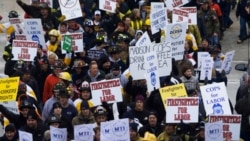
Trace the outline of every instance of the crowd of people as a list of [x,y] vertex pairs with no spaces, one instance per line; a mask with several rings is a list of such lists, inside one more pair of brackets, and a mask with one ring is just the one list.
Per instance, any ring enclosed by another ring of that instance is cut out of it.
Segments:
[[[229,0],[222,1],[206,0],[192,0],[183,7],[188,7],[192,6],[197,7],[197,25],[189,25],[186,33],[183,60],[172,60],[171,74],[160,78],[160,83],[161,87],[165,87],[177,84],[184,83],[187,93],[189,97],[199,97],[199,122],[190,124],[182,123],[166,123],[165,120],[166,111],[161,99],[159,88],[149,93],[147,89],[146,80],[133,80],[133,78],[129,73],[129,47],[134,45],[146,31],[150,38],[151,42],[158,43],[163,42],[161,30],[153,35],[151,31],[150,20],[150,2],[163,2],[160,0],[116,0],[116,13],[110,13],[99,9],[99,2],[96,0],[79,0],[82,12],[82,17],[65,21],[65,16],[61,13],[59,4],[57,0],[53,0],[52,8],[46,3],[36,0],[32,0],[32,4],[27,4],[20,0],[15,1],[25,12],[24,18],[40,18],[42,23],[46,46],[39,45],[37,51],[37,55],[32,62],[23,60],[13,61],[12,45],[16,32],[14,29],[8,34],[7,43],[3,55],[5,63],[4,73],[9,77],[20,77],[20,81],[16,98],[18,105],[19,115],[9,111],[7,108],[0,104],[1,118],[5,117],[10,122],[5,125],[5,134],[0,139],[0,141],[18,141],[18,130],[20,130],[32,133],[34,141],[50,141],[50,126],[58,128],[67,128],[67,136],[68,140],[74,140],[74,126],[84,124],[93,124],[94,138],[95,141],[100,141],[100,123],[107,121],[114,120],[112,105],[104,101],[98,106],[94,106],[89,101],[92,97],[90,83],[110,79],[119,78],[123,91],[122,93],[123,101],[117,103],[118,110],[120,119],[125,118],[129,118],[130,136],[130,141],[141,141],[145,140],[152,141],[205,141],[205,136],[204,129],[207,117],[200,92],[200,84],[210,84],[216,82],[224,82],[227,86],[227,79],[225,71],[216,71],[221,68],[224,56],[222,52],[222,46],[219,41],[223,39],[223,33],[234,23],[230,18],[230,10],[236,8],[236,2]],[[214,65],[212,71],[211,81],[206,78],[203,82],[199,80],[199,69],[197,65],[192,63],[191,59],[198,63],[198,52],[207,52],[213,57]],[[61,40],[63,34],[69,34],[71,33],[81,33],[83,37],[84,51],[80,52],[68,51],[63,55]],[[246,0],[240,0],[237,5],[236,13],[237,17],[240,16],[240,34],[237,43],[241,43],[248,37],[246,29],[246,21],[245,17],[250,15],[244,10],[248,3]],[[242,125],[241,138],[245,140],[249,140],[249,129]],[[15,10],[11,10],[8,16],[10,18],[18,18],[20,16]],[[101,53],[94,57],[90,55],[91,51],[97,51]],[[172,12],[168,10],[168,22],[171,23]],[[233,114],[233,105],[230,106]]]

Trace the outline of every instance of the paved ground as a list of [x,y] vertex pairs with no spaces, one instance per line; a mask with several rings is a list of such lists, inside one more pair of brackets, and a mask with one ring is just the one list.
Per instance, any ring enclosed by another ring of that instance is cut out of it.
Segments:
[[[225,31],[225,35],[223,40],[221,41],[222,45],[222,51],[225,52],[233,50],[236,50],[234,58],[233,67],[238,63],[242,63],[241,62],[245,63],[248,59],[248,50],[250,41],[246,41],[241,44],[236,44],[237,38],[238,40],[239,28],[239,22],[236,18],[235,15],[235,11],[231,11],[231,18],[233,19],[234,23],[230,28]],[[227,89],[229,97],[234,105],[235,103],[235,96],[237,89],[239,85],[239,79],[243,73],[244,72],[235,71],[234,68],[229,76],[228,74],[228,80],[229,80]],[[14,10],[18,11],[19,15],[23,18],[23,12],[18,6],[15,2],[15,0],[0,0],[0,14],[5,18],[1,21],[6,21],[8,20],[7,16],[9,11]],[[0,53],[2,53],[4,48],[5,42],[5,36],[4,34],[0,34]],[[0,73],[2,73],[3,72],[4,62],[1,56],[0,59]],[[30,0],[23,0],[24,2],[28,2]]]

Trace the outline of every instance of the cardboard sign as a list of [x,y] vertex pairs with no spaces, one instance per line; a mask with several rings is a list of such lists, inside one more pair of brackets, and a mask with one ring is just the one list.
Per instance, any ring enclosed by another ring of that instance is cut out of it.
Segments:
[[15,100],[13,101],[8,101],[0,102],[0,104],[1,104],[7,109],[11,112],[19,115],[19,109],[17,105],[17,101]]
[[164,3],[162,2],[151,2],[151,11],[155,11],[159,10],[164,9]]
[[146,46],[151,44],[151,40],[146,30],[136,43],[135,45],[138,46]]
[[223,82],[219,83],[215,83],[207,85],[201,86],[200,88],[203,100],[203,102],[206,112],[207,115],[211,114],[216,115],[230,115],[232,114],[231,111],[228,99],[228,95],[226,90],[225,83]]
[[118,139],[124,141],[130,141],[129,120],[127,119],[121,119],[119,120],[114,120],[106,122],[101,122],[101,136],[100,134],[101,141],[117,141]]
[[197,64],[197,70],[201,70],[202,62],[202,58],[207,58],[211,56],[208,52],[198,52],[198,57],[197,61],[198,59]]
[[232,68],[231,64],[232,64],[233,59],[235,51],[235,50],[231,51],[230,51],[226,53],[222,64],[221,70],[224,70],[226,74],[229,74]]
[[212,57],[203,57],[202,59],[202,63],[200,75],[200,80],[205,80],[206,76],[208,80],[211,80],[212,74],[213,64],[214,62]]
[[50,135],[51,141],[67,141],[67,129],[65,128],[56,128],[52,126],[50,126]]
[[42,29],[41,19],[24,19],[24,20],[25,33],[27,40],[36,41],[38,42],[38,44],[42,45],[43,48],[46,48],[45,40],[44,36],[43,27]]
[[165,107],[168,105],[166,104],[167,98],[176,97],[187,97],[187,93],[185,87],[183,83],[179,84],[178,84],[171,86],[164,87],[159,89],[163,104],[164,104],[164,108]]
[[114,0],[100,0],[99,3],[99,9],[112,13],[115,13],[116,11],[116,1]]
[[16,98],[18,90],[19,81],[19,77],[13,77],[9,78],[1,78],[0,81],[0,102],[9,101],[16,101]]
[[122,99],[122,95],[120,79],[119,78],[117,79],[113,79],[96,82],[94,82],[90,83],[91,92],[92,94],[92,98],[91,100],[95,106],[100,105],[101,105],[104,101],[108,103],[120,102],[124,99]]
[[188,16],[188,12],[184,10],[178,8],[174,8],[172,14],[172,23],[179,22],[185,22],[183,21],[188,22],[189,17]]
[[199,112],[199,98],[197,97],[184,97],[182,98],[168,98],[167,100],[166,117],[166,123],[180,123],[182,119],[184,123],[196,123],[198,122]]
[[[72,38],[72,45],[71,47],[72,51],[77,52],[83,52],[84,48],[83,39],[83,34],[81,33],[70,33],[72,34],[68,34],[66,35]],[[62,35],[61,45],[62,44],[63,46],[64,37],[66,34]],[[66,50],[62,49],[62,54],[66,54],[67,53]]]
[[130,72],[134,80],[146,79],[145,78],[145,62],[144,58],[145,54],[149,53],[150,52],[156,52],[157,56],[158,63],[158,67],[159,71],[158,72],[160,77],[169,75],[172,70],[172,62],[171,43],[169,42],[162,42],[164,43],[152,44],[150,45],[152,46],[130,46],[129,49],[130,68],[129,66]]
[[94,59],[99,59],[104,53],[104,51],[102,50],[87,50],[87,54],[89,58]]
[[61,8],[62,15],[63,15],[67,18],[64,20],[76,19],[74,18],[82,17],[82,11],[81,9],[79,0],[59,0],[60,10]]
[[156,52],[150,52],[146,54],[145,55],[145,60],[146,58],[145,62],[146,74],[147,88],[148,92],[151,92],[155,90],[156,89],[160,88],[160,81],[158,71],[158,60],[156,54]]
[[33,141],[33,135],[31,133],[19,130],[18,129],[19,139],[21,141]]
[[13,45],[12,52],[13,56],[15,56],[11,59],[13,60],[17,60],[30,61],[34,61],[35,56],[36,58],[37,53],[38,43],[35,41],[18,40],[13,40],[12,47]]
[[223,126],[221,121],[217,121],[219,122],[209,123],[205,123],[205,141],[223,141]]
[[93,125],[94,124],[82,124],[80,125],[75,125],[74,128],[74,140],[79,141],[90,141],[94,140]]
[[179,7],[189,2],[189,0],[165,0],[165,3],[167,7],[167,9],[172,11],[173,9],[174,8]]
[[166,8],[162,9],[156,11],[152,11],[150,12],[151,28],[152,34],[154,34],[158,32],[159,32],[160,29],[165,29],[167,25],[167,23],[168,21]]
[[24,34],[23,28],[24,30],[24,25],[22,23],[20,18],[9,18],[10,25],[11,24],[14,26],[15,30],[15,35],[19,35]]
[[168,24],[167,26],[166,35],[167,41],[171,41],[172,51],[172,57],[175,58],[176,62],[177,60],[181,60],[183,59],[184,51],[185,36],[186,36],[187,22],[177,22],[179,23]]
[[240,123],[241,125],[241,115],[218,115],[220,116],[213,115],[209,115],[209,122],[211,123],[215,122],[222,121],[223,127],[223,139],[226,140],[224,139],[236,140],[240,140],[240,130],[239,130],[241,126]]
[[197,7],[181,7],[179,8],[188,12],[188,25],[197,25]]

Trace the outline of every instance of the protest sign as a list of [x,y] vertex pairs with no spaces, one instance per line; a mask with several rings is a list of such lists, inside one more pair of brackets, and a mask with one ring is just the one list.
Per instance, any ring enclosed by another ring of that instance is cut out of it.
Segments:
[[184,123],[196,123],[198,122],[199,112],[199,98],[197,97],[184,97],[182,98],[167,98],[166,118],[166,123],[180,123],[182,119]]
[[179,22],[188,22],[189,17],[188,16],[188,11],[183,10],[178,8],[174,8],[172,14],[172,23]]
[[189,2],[189,0],[166,0],[164,1],[167,7],[167,9],[172,11],[173,9],[174,8],[179,7]]
[[[72,45],[71,47],[72,51],[77,52],[83,52],[84,48],[83,41],[83,34],[81,33],[73,33],[69,34],[63,34],[62,37],[61,43],[63,46],[64,38],[65,36],[69,36],[72,40]],[[65,49],[62,49],[62,54],[66,54],[67,53]]]
[[130,45],[129,50],[130,68],[129,66],[130,72],[134,80],[145,79],[145,64],[144,55],[149,52],[156,52],[157,59],[158,61],[159,77],[169,75],[172,70],[172,62],[171,43],[167,42],[162,42],[164,43],[152,44],[149,46],[131,46]]
[[151,29],[152,34],[154,34],[158,32],[159,32],[159,30],[163,29],[163,31],[166,27],[168,21],[166,8],[163,9],[162,9],[155,11],[151,11],[150,13],[150,17],[151,25],[150,23]]
[[20,18],[9,18],[9,20],[10,24],[14,26],[15,30],[15,35],[19,35],[24,34],[23,28],[24,30],[24,25],[22,23]]
[[209,115],[209,122],[211,123],[215,122],[222,121],[223,129],[222,127],[223,131],[223,136],[224,140],[229,139],[234,141],[238,140],[236,141],[240,140],[240,129],[239,131],[241,124],[240,126],[241,122],[241,115]]
[[200,80],[205,80],[206,76],[208,80],[211,80],[212,74],[213,64],[214,62],[212,57],[204,57],[203,56],[202,61],[200,76]]
[[2,104],[7,110],[11,112],[19,115],[19,110],[17,105],[17,101],[15,100],[11,101],[6,101],[0,102],[0,104]]
[[41,22],[41,19],[24,19],[24,23],[25,33],[27,40],[36,41],[38,42],[38,44],[42,45],[43,48],[47,47],[46,46],[45,41],[44,34]]
[[91,103],[92,101],[95,106],[103,104],[101,103],[103,102],[112,103],[116,102],[120,102],[122,101],[122,97],[121,86],[120,80],[118,77],[117,79],[103,80],[104,81],[94,82],[90,83],[90,85],[92,96]]
[[145,63],[146,72],[145,76],[146,74],[147,88],[148,92],[151,92],[155,90],[156,89],[160,88],[160,84],[159,80],[160,82],[158,71],[158,60],[156,54],[156,52],[147,52],[149,53],[145,54],[145,60],[146,58]]
[[166,35],[166,39],[167,41],[171,41],[172,53],[172,57],[175,58],[176,62],[177,60],[181,60],[183,59],[184,51],[185,36],[186,36],[187,22],[177,22],[179,23],[168,24],[167,26]]
[[188,25],[197,25],[197,7],[181,7],[179,8],[188,12]]
[[104,51],[102,50],[87,50],[87,56],[92,59],[97,59],[98,60],[103,54],[104,56]]
[[109,12],[114,13],[116,12],[116,1],[114,0],[100,0],[99,3],[99,9]]
[[164,108],[165,107],[168,105],[166,104],[167,98],[176,97],[187,97],[187,93],[185,87],[183,83],[179,84],[178,84],[170,86],[164,87],[159,89],[163,104],[164,104]]
[[79,141],[90,141],[94,140],[93,125],[94,124],[82,124],[80,125],[75,125],[74,128],[74,140]]
[[65,21],[67,20],[74,19],[80,17],[82,17],[82,12],[79,0],[59,0],[59,3],[62,15],[66,16]]
[[224,70],[226,74],[229,74],[232,68],[231,64],[232,64],[233,59],[235,51],[235,50],[231,51],[230,51],[226,53],[224,58],[223,61],[222,65],[221,70]]
[[16,98],[18,89],[19,81],[19,77],[13,77],[9,78],[1,78],[0,81],[0,102],[9,101],[16,101]]
[[225,85],[225,83],[223,82],[220,83],[215,83],[207,85],[201,86],[200,88],[203,100],[203,102],[206,112],[207,115],[211,114],[218,115],[232,115],[229,103],[228,96]]
[[209,123],[205,123],[205,141],[223,141],[223,131],[222,133],[223,129],[222,131],[223,126],[221,121],[217,121],[219,122]]
[[138,46],[146,46],[151,44],[151,40],[146,30],[136,43],[135,45]]
[[18,60],[29,61],[33,61],[37,54],[38,43],[36,41],[20,40],[13,40],[12,47],[13,45],[12,52],[13,56],[12,60]]
[[71,50],[72,44],[72,38],[70,36],[66,35],[64,36],[63,45],[63,50],[65,50],[67,52],[71,52],[72,48]]
[[162,2],[151,2],[151,8],[150,6],[151,10],[151,11],[155,11],[159,10],[164,9],[164,3]]
[[33,135],[31,133],[19,130],[18,129],[19,139],[21,141],[33,141]]
[[50,126],[50,135],[51,141],[67,141],[67,128],[56,128],[52,126]]
[[198,52],[198,56],[197,54],[198,58],[197,65],[197,70],[201,70],[202,62],[202,58],[212,57],[211,56],[208,52]]
[[130,141],[129,123],[129,120],[127,119],[122,119],[118,120],[114,120],[106,122],[101,122],[101,136],[100,134],[101,141],[115,141],[119,140],[126,141]]

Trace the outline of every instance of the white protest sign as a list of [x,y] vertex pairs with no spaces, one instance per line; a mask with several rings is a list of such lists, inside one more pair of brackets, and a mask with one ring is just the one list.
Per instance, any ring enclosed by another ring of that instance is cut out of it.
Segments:
[[159,80],[160,82],[158,71],[158,61],[157,57],[156,52],[147,52],[149,53],[145,54],[145,61],[146,75],[145,73],[147,84],[147,88],[148,92],[151,92],[155,90],[156,89],[160,88],[160,84]]
[[114,120],[106,122],[101,122],[101,133],[100,137],[101,141],[117,141],[118,139],[124,141],[130,141],[129,122],[129,120],[127,119],[122,119],[118,120]]
[[212,57],[204,57],[203,56],[202,61],[200,76],[200,80],[205,80],[206,76],[208,80],[211,80],[212,74],[213,64],[214,62]]
[[188,12],[184,10],[182,10],[178,8],[174,8],[172,14],[172,23],[179,22],[185,22],[183,21],[188,22],[189,17],[188,16]]
[[198,59],[197,64],[197,70],[201,70],[202,62],[202,58],[206,58],[212,56],[207,52],[198,52],[198,53],[197,57],[198,55],[197,59],[198,57],[197,61]]
[[184,47],[186,32],[186,30],[188,26],[187,22],[177,22],[179,23],[168,24],[167,27],[166,33],[167,41],[171,41],[172,53],[172,57],[175,58],[176,62],[177,60],[181,60],[183,59],[184,51]]
[[205,141],[223,141],[223,131],[222,133],[223,129],[222,131],[223,126],[221,121],[217,121],[219,122],[209,123],[205,123]]
[[177,98],[169,98],[167,99],[166,116],[166,123],[180,123],[182,119],[184,123],[196,123],[198,122],[199,112],[199,98],[197,97],[185,97],[179,98],[175,97]]
[[52,126],[50,126],[50,135],[51,141],[67,141],[67,129],[65,128],[56,128]]
[[241,115],[209,115],[209,122],[211,123],[219,121],[222,121],[223,127],[223,137],[224,139],[228,139],[236,141],[240,140],[240,129],[239,131],[241,124]]
[[[70,34],[66,34],[72,38],[72,51],[77,52],[83,52],[84,48],[83,39],[83,34],[81,33],[72,33]],[[64,38],[65,34],[63,34],[62,37],[61,41],[61,45],[63,45]],[[62,54],[66,54],[67,53],[66,50],[65,51],[62,47]]]
[[104,52],[103,50],[87,50],[87,56],[92,59],[97,59],[98,60],[101,56],[102,54],[103,56]]
[[207,115],[211,114],[218,115],[232,115],[229,103],[228,96],[225,85],[225,83],[223,82],[220,83],[215,83],[207,85],[201,86],[200,87],[201,92],[203,100],[203,102],[206,112]]
[[99,9],[103,10],[108,12],[115,13],[116,9],[116,1],[114,0],[99,0]]
[[17,101],[3,101],[5,102],[0,102],[1,106],[2,105],[11,112],[17,114],[19,114],[19,110],[17,105]]
[[171,43],[169,42],[162,42],[164,43],[151,44],[151,46],[130,46],[129,49],[129,57],[130,61],[129,71],[132,76],[134,80],[145,79],[145,64],[144,55],[149,52],[156,52],[158,61],[158,67],[159,71],[158,72],[160,77],[162,76],[166,76],[170,74],[172,70],[172,58]]
[[82,17],[82,11],[81,9],[79,0],[59,0],[59,4],[61,9],[62,15],[63,15],[67,18],[64,20],[74,19],[80,17]]
[[187,11],[188,11],[188,25],[197,25],[197,7],[180,7],[180,9]]
[[43,48],[47,47],[46,46],[45,41],[44,34],[41,22],[41,19],[24,19],[24,22],[25,32],[27,40],[36,41],[38,42],[38,44],[42,45]]
[[94,129],[93,124],[82,124],[80,125],[75,125],[74,128],[74,140],[79,141],[92,141],[94,136],[93,129],[93,127]]
[[189,0],[165,0],[165,3],[167,7],[167,9],[172,11],[173,9],[174,8],[179,7],[189,2]]
[[19,139],[21,141],[33,141],[33,135],[31,133],[19,130],[18,129]]
[[94,82],[90,83],[90,85],[92,96],[91,103],[92,101],[95,106],[100,105],[104,102],[104,101],[108,103],[120,102],[124,99],[122,99],[122,95],[120,79],[118,77],[117,79],[103,80],[104,81]]
[[24,33],[23,28],[24,30],[24,25],[22,23],[20,18],[9,18],[10,25],[11,24],[14,26],[15,30],[15,35],[25,34]]
[[162,9],[156,11],[152,11],[150,12],[151,28],[152,34],[154,34],[158,32],[159,32],[160,29],[165,29],[168,21],[167,15],[166,8]]
[[233,59],[235,51],[235,50],[231,51],[230,51],[226,53],[222,64],[221,70],[224,70],[226,74],[229,74],[232,68],[231,64],[232,64]]
[[164,9],[164,3],[162,2],[151,2],[151,7],[150,5],[151,11],[155,11],[159,10]]
[[12,52],[13,55],[15,57],[11,59],[13,60],[18,60],[29,61],[33,61],[37,54],[38,43],[35,41],[18,40],[13,40],[12,47],[13,45]]
[[146,30],[136,43],[135,45],[138,46],[143,46],[150,45],[151,44],[151,40],[147,32]]

